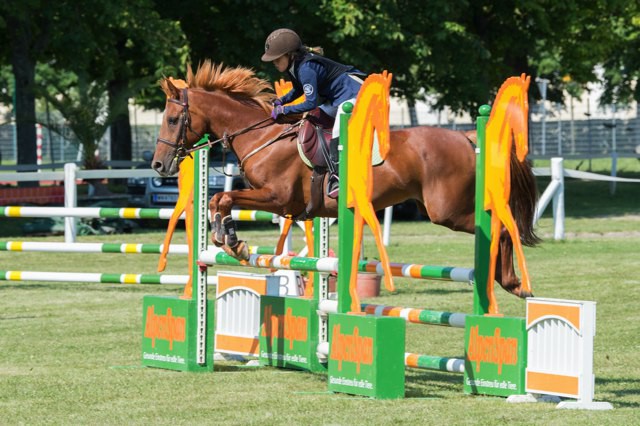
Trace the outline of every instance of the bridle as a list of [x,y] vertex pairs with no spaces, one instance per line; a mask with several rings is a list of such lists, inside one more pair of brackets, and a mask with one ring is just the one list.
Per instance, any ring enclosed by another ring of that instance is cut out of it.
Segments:
[[[271,117],[265,119],[257,122],[247,127],[230,134],[224,133],[223,137],[215,140],[210,140],[206,143],[201,144],[188,149],[186,148],[187,134],[187,129],[197,136],[200,141],[204,136],[191,127],[191,121],[188,101],[187,88],[182,88],[180,99],[169,98],[168,101],[182,106],[180,129],[178,139],[173,141],[158,137],[156,143],[162,143],[175,148],[175,157],[181,159],[191,155],[191,153],[203,148],[212,146],[217,143],[222,143],[224,150],[232,150],[231,143],[235,137],[246,133],[250,131],[265,127],[275,124]],[[277,136],[271,139],[251,152],[241,160],[240,168],[242,169],[243,164],[245,160],[283,137],[300,124],[301,120],[296,123],[289,126]],[[262,125],[268,122],[267,126]]]
[[202,135],[191,127],[191,120],[189,112],[188,96],[188,92],[186,88],[182,89],[180,99],[169,98],[168,101],[182,106],[180,129],[178,138],[176,141],[172,141],[158,137],[156,143],[162,143],[174,148],[175,148],[175,156],[178,158],[184,158],[190,154],[190,150],[186,149],[185,145],[187,138],[187,130],[191,131],[194,134],[200,139],[204,137]]

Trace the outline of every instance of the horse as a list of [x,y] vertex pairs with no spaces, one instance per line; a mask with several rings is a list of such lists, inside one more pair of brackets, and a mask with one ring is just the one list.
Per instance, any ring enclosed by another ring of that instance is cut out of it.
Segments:
[[510,167],[512,154],[514,150],[518,161],[524,161],[528,152],[528,90],[530,78],[523,74],[519,77],[512,77],[506,80],[499,90],[486,126],[485,170],[484,211],[491,211],[491,235],[489,276],[486,284],[489,303],[488,312],[495,315],[498,311],[493,285],[499,246],[499,234],[503,226],[513,241],[518,265],[522,278],[521,282],[522,292],[531,293],[530,280],[516,222],[508,203],[511,187],[511,178]]
[[374,136],[377,136],[380,155],[383,159],[387,157],[390,148],[389,115],[389,93],[392,75],[385,71],[381,74],[371,74],[364,82],[359,92],[354,110],[349,122],[348,130],[346,187],[343,192],[346,196],[346,206],[353,209],[354,214],[353,225],[354,232],[353,237],[352,261],[349,291],[351,296],[351,311],[360,313],[360,304],[356,289],[357,266],[362,248],[363,225],[366,221],[374,236],[384,271],[385,287],[390,291],[396,290],[393,284],[390,262],[382,238],[382,231],[371,202],[371,195],[373,191],[372,162],[374,143]]
[[[167,101],[151,167],[162,176],[174,175],[178,170],[180,161],[194,151],[194,144],[207,134],[214,138],[209,143],[220,143],[234,152],[239,161],[239,168],[251,188],[218,193],[211,198],[209,206],[212,220],[212,242],[238,259],[248,258],[247,244],[239,239],[230,215],[232,207],[263,210],[283,216],[297,217],[303,214],[310,199],[312,170],[300,159],[296,144],[296,125],[276,122],[270,118],[274,96],[269,82],[256,76],[252,70],[244,67],[229,67],[206,60],[193,72],[191,66],[187,67],[188,88],[179,89],[167,77],[159,82],[167,97]],[[475,146],[469,136],[463,132],[428,126],[421,126],[390,131],[390,149],[384,162],[373,169],[372,206],[377,210],[411,199],[417,200],[419,210],[433,222],[459,232],[474,233],[475,177]],[[529,163],[511,160],[512,189],[509,202],[514,214],[522,243],[528,246],[537,243],[533,222],[537,193],[535,178]],[[531,294],[522,288],[513,264],[513,244],[509,234],[503,229],[500,234],[500,245],[494,279],[507,291],[517,296],[526,297]],[[321,205],[314,212],[315,216],[337,217],[337,201],[324,195]]]

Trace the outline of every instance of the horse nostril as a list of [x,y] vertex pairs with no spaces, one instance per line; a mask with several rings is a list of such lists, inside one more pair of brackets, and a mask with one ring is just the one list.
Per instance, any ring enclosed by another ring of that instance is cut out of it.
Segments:
[[156,161],[152,163],[152,169],[159,173],[162,171],[163,167],[163,163],[159,161]]

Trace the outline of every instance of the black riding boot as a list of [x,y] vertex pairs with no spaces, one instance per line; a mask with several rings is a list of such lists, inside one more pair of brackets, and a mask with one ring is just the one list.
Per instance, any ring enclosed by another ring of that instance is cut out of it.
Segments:
[[339,138],[331,138],[329,145],[329,152],[331,165],[330,163],[329,168],[329,177],[326,190],[327,194],[330,198],[336,199],[338,197],[339,189],[339,154],[338,150]]

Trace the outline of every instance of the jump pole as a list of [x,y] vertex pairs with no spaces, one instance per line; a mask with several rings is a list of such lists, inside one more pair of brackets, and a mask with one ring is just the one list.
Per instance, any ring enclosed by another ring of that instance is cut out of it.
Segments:
[[[109,273],[58,272],[26,271],[6,271],[0,270],[0,281],[32,281],[55,282],[72,282],[91,283],[114,284],[160,284],[183,285],[187,283],[189,275],[151,274],[133,274]],[[213,285],[217,284],[217,277],[208,277],[208,284]]]

